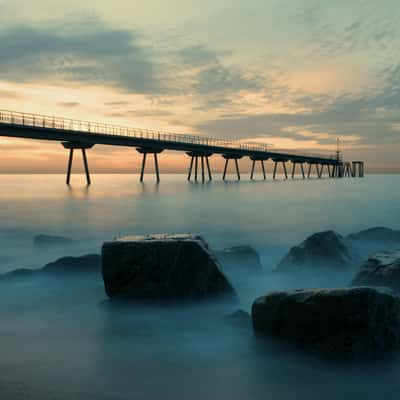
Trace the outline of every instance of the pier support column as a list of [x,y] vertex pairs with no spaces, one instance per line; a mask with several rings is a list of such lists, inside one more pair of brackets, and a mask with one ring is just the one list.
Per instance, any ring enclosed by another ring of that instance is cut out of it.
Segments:
[[191,178],[193,164],[194,160],[194,156],[191,156],[191,160],[187,179],[189,182]]
[[225,180],[228,166],[228,163],[230,159],[233,159],[235,163],[235,167],[237,176],[237,179],[240,180],[240,173],[239,169],[238,160],[242,158],[242,156],[240,156],[229,154],[224,154],[223,157],[225,160],[225,164],[223,174],[223,180]]
[[238,180],[240,180],[240,173],[239,169],[238,162],[237,158],[233,159],[235,160],[235,163],[237,175]]
[[209,158],[212,154],[211,153],[197,152],[188,152],[186,153],[191,159],[187,180],[191,180],[193,165],[194,163],[195,169],[194,176],[194,180],[197,181],[199,169],[199,157],[200,159],[200,165],[202,182],[205,182],[206,178],[206,168],[207,166],[208,178],[211,182],[212,178],[211,171],[208,157]]
[[277,167],[279,162],[281,162],[283,166],[284,176],[285,174],[285,179],[288,179],[288,177],[286,165],[287,160],[285,159],[273,159],[274,163],[273,179],[276,179]]
[[296,168],[297,164],[300,164],[303,180],[305,177],[304,169],[303,164],[303,162],[297,161],[292,161],[292,171],[291,176],[293,180],[295,176]]
[[146,164],[147,154],[153,154],[154,160],[155,170],[156,180],[158,184],[160,182],[160,178],[158,160],[158,154],[162,152],[164,150],[159,148],[155,148],[141,147],[142,148],[137,148],[136,150],[143,155],[140,174],[140,182],[143,182],[144,178],[145,168]]
[[353,161],[352,164],[352,172],[354,177],[364,177],[364,162],[362,161]]
[[268,161],[266,160],[261,160],[262,169],[263,173],[263,179],[266,180],[266,170],[265,168],[264,161]]
[[64,148],[69,149],[69,155],[67,168],[66,183],[68,185],[70,185],[71,174],[72,170],[73,157],[75,149],[80,149],[82,153],[82,156],[87,185],[91,185],[91,181],[86,152],[86,150],[91,148],[95,145],[90,143],[72,142],[63,142],[62,144]]
[[256,163],[258,160],[261,164],[264,181],[266,178],[266,171],[265,167],[264,162],[268,160],[268,158],[250,157],[250,160],[252,160],[252,167],[251,172],[250,179],[253,180]]
[[206,156],[206,161],[208,173],[209,179],[210,182],[212,180],[212,176],[209,162],[209,156]]
[[252,166],[250,179],[253,180],[255,165],[255,161],[253,158],[252,162]]
[[70,183],[71,170],[72,166],[73,157],[74,149],[72,148],[70,148],[68,164],[67,171],[66,184],[69,185]]
[[323,168],[324,164],[321,164],[319,167],[319,164],[316,164],[316,166],[318,178],[321,178],[322,176]]

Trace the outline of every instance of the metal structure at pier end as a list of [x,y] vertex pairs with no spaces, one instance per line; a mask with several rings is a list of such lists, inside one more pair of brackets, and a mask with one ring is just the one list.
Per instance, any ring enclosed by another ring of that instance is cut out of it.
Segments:
[[341,159],[339,150],[335,155],[317,154],[299,151],[276,149],[271,145],[256,143],[248,143],[183,134],[170,133],[153,130],[130,128],[106,124],[34,114],[0,110],[0,136],[41,140],[56,141],[60,142],[69,152],[66,184],[70,183],[71,172],[74,150],[81,150],[86,174],[87,184],[91,183],[86,151],[97,144],[104,145],[134,147],[143,157],[139,181],[143,181],[147,155],[152,154],[154,158],[156,178],[160,182],[158,154],[166,150],[179,151],[184,152],[191,158],[188,176],[188,180],[198,180],[199,166],[201,170],[201,181],[212,179],[209,157],[213,155],[221,155],[225,160],[225,165],[223,173],[223,180],[225,180],[229,161],[234,160],[237,178],[241,179],[238,160],[248,156],[252,162],[252,166],[250,178],[253,180],[256,162],[260,162],[264,180],[267,176],[265,165],[266,161],[271,160],[274,164],[273,179],[276,179],[278,164],[282,165],[285,178],[288,179],[287,163],[291,162],[292,166],[291,177],[295,178],[296,166],[300,166],[301,178],[305,179],[304,164],[308,164],[307,178],[311,178],[313,168],[318,178],[322,177],[325,168],[328,177],[333,178],[364,176],[364,163],[360,161],[345,162]]

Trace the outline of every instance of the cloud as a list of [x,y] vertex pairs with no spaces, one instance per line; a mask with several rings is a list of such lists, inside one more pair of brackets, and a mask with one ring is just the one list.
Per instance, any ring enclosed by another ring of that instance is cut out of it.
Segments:
[[193,66],[201,66],[217,62],[218,58],[216,53],[208,49],[202,45],[198,45],[194,46],[186,47],[178,51],[178,54],[183,64]]
[[15,91],[8,90],[2,89],[0,89],[0,97],[7,98],[18,98],[19,96],[19,94]]
[[[203,132],[208,132],[215,136],[230,137],[241,139],[248,137],[267,138],[271,136],[294,139],[300,141],[306,141],[312,138],[321,144],[334,143],[336,137],[341,137],[345,141],[360,145],[366,144],[370,145],[391,144],[400,142],[397,125],[400,120],[400,114],[396,104],[400,97],[396,94],[388,95],[392,88],[386,87],[378,91],[358,97],[350,94],[330,98],[326,107],[317,107],[313,110],[303,112],[285,113],[269,113],[228,115],[224,117],[201,122],[197,125],[197,129]],[[324,97],[319,100],[325,103]],[[302,97],[300,97],[297,101],[301,101]]]
[[211,94],[217,92],[237,92],[243,90],[257,90],[262,87],[262,83],[257,79],[253,77],[247,77],[242,73],[233,69],[230,69],[219,64],[216,64],[208,67],[200,71],[196,77],[197,81],[193,87],[201,94]]
[[72,108],[79,106],[81,104],[78,102],[60,102],[59,105],[63,107]]
[[0,79],[17,82],[26,81],[49,81],[64,80],[83,81],[89,84],[100,84],[113,86],[125,90],[140,93],[161,93],[165,91],[165,86],[159,74],[157,63],[152,57],[151,50],[140,44],[139,35],[130,31],[109,28],[97,21],[91,25],[70,31],[64,27],[39,28],[25,25],[4,28],[0,30]]

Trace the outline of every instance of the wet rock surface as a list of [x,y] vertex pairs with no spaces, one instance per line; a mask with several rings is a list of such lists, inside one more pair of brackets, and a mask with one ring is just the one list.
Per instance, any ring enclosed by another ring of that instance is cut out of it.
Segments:
[[252,305],[252,318],[254,330],[260,334],[274,336],[295,343],[308,350],[315,351],[322,355],[334,358],[371,358],[380,357],[400,348],[400,300],[391,290],[384,288],[378,288],[356,287],[356,288],[284,291],[271,293],[257,299]]
[[123,237],[103,244],[102,251],[102,272],[107,296],[133,299],[148,300],[152,301],[165,299],[172,300],[188,300],[201,299],[226,294],[234,294],[233,288],[222,273],[218,262],[201,236],[190,234],[173,235],[169,234],[134,236]]
[[300,245],[292,247],[286,256],[281,260],[276,269],[281,272],[286,271],[291,271],[293,272],[297,270],[301,271],[304,267],[308,268],[313,267],[332,268],[336,270],[345,270],[352,266],[355,261],[348,249],[342,236],[333,231],[326,231],[313,234],[303,241]]
[[361,267],[358,273],[352,282],[352,285],[361,286],[359,285],[368,286],[385,286],[400,292],[400,250],[395,251],[390,251],[380,252],[370,256],[366,262]]

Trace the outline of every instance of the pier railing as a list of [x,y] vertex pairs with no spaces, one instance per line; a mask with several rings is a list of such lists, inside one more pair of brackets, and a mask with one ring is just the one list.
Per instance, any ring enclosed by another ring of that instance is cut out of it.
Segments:
[[305,152],[301,150],[277,149],[269,144],[252,142],[234,141],[187,134],[181,134],[142,128],[134,128],[102,123],[46,115],[27,113],[5,110],[0,110],[0,123],[6,124],[27,126],[25,127],[53,129],[116,136],[121,136],[158,141],[180,143],[249,151],[281,153],[331,159],[336,158],[330,154],[320,154]]

